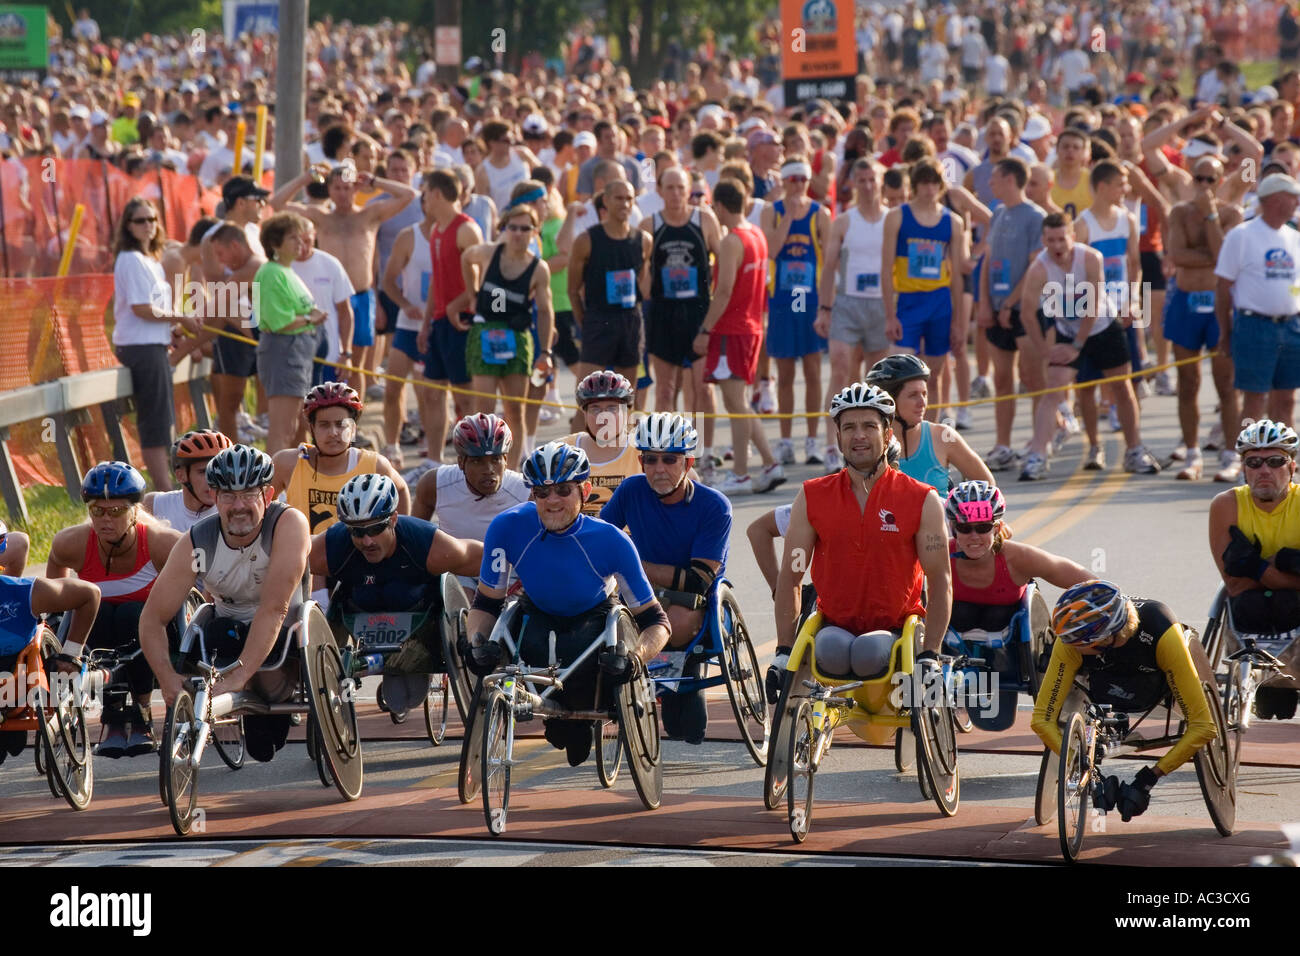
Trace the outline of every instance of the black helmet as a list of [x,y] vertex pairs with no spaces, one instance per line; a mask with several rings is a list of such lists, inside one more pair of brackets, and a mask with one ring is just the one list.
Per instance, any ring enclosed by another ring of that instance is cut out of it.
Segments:
[[930,379],[931,371],[924,361],[917,356],[909,354],[894,354],[886,357],[875,364],[867,374],[865,381],[883,389],[896,398],[906,382],[918,379]]

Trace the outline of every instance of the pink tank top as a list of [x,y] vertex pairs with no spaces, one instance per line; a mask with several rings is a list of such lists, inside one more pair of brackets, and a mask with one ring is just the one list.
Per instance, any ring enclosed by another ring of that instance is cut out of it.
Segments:
[[995,577],[988,587],[978,588],[965,584],[961,579],[957,571],[957,564],[961,559],[955,557],[951,559],[953,567],[952,576],[953,602],[958,601],[982,605],[994,605],[998,606],[1016,604],[1022,600],[1026,586],[1017,586],[1012,579],[1006,559],[1002,554],[995,554]]

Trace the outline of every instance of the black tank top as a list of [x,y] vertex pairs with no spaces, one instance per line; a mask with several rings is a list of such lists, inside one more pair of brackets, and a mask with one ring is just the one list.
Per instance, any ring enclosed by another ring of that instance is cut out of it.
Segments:
[[1096,703],[1109,704],[1118,708],[1148,709],[1160,701],[1168,690],[1168,682],[1156,659],[1156,646],[1162,635],[1177,621],[1172,611],[1160,601],[1132,598],[1140,619],[1138,632],[1120,648],[1105,650],[1096,655],[1084,655],[1079,671],[1089,676],[1089,697]]
[[503,321],[514,331],[523,331],[530,327],[532,320],[532,303],[529,290],[533,274],[540,259],[536,256],[519,276],[513,279],[506,279],[501,271],[500,261],[505,248],[502,244],[497,247],[486,271],[476,302],[477,314],[489,321]]
[[684,225],[676,226],[667,223],[659,212],[653,218],[652,284],[651,296],[654,301],[662,300],[703,306],[706,310],[710,300],[711,276],[708,250],[700,222],[701,212],[695,208]]
[[588,229],[591,243],[591,252],[584,274],[584,306],[588,313],[619,314],[634,310],[641,298],[638,280],[643,262],[642,231],[631,228],[626,239],[613,239],[599,224]]

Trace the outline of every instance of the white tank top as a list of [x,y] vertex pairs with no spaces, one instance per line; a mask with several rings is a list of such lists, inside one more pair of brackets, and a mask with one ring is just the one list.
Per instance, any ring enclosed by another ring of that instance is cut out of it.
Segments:
[[[216,615],[247,623],[252,621],[259,607],[264,583],[269,569],[274,516],[278,522],[276,511],[288,510],[286,506],[274,501],[267,509],[262,533],[246,547],[235,549],[227,544],[218,524],[214,528],[211,522],[219,520],[213,514],[192,533],[196,548],[205,551],[206,570],[201,574],[197,585],[212,595]],[[301,604],[301,588],[295,588],[290,603],[290,613]],[[211,549],[206,548],[203,542],[211,539]]]
[[874,223],[866,220],[855,206],[847,212],[849,224],[842,244],[840,278],[840,292],[848,297],[881,299],[880,275],[883,261],[883,233],[884,215]]
[[761,228],[761,216],[766,204],[766,200],[755,199],[753,202],[753,207],[747,219],[754,226]]
[[1103,276],[1109,296],[1117,314],[1127,303],[1129,296],[1128,260],[1130,235],[1130,222],[1125,208],[1121,206],[1116,212],[1114,225],[1109,229],[1103,229],[1094,214],[1095,207],[1085,211],[1081,217],[1087,226],[1090,246],[1098,250],[1103,255]]
[[[528,500],[529,493],[519,472],[506,470],[499,491],[489,497],[481,498],[469,487],[459,466],[454,464],[445,464],[438,467],[436,479],[436,502],[435,515],[439,530],[459,539],[482,542],[493,519],[502,512]],[[457,576],[463,585],[475,585],[475,579],[465,576]]]
[[1106,295],[1099,296],[1089,289],[1086,274],[1086,247],[1076,242],[1071,267],[1068,273],[1055,263],[1046,249],[1037,258],[1046,268],[1047,282],[1044,288],[1041,307],[1046,315],[1053,320],[1058,330],[1066,337],[1073,340],[1078,332],[1080,319],[1084,317],[1091,306],[1099,317],[1093,324],[1089,337],[1095,336],[1109,327],[1114,318]]
[[[489,193],[499,211],[504,210],[509,203],[511,192],[515,184],[528,178],[528,169],[522,159],[512,152],[508,164],[503,168],[496,168],[489,159],[485,158],[481,166],[486,170],[489,183]],[[491,241],[491,237],[485,237],[485,241]]]
[[[422,310],[426,306],[432,273],[432,267],[429,237],[422,233],[420,222],[406,228],[412,235],[413,240],[410,258],[399,276],[399,282],[404,296],[420,306]],[[399,313],[397,324],[398,329],[418,332],[423,324],[421,317],[410,317],[403,308]]]
[[187,532],[201,517],[211,513],[210,507],[198,512],[189,510],[184,503],[184,491],[179,489],[174,491],[156,494],[152,501],[153,514],[161,522],[181,532]]

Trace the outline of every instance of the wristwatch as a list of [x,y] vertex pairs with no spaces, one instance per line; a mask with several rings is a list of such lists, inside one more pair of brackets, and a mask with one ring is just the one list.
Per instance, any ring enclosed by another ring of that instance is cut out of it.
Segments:
[[831,306],[827,304],[820,304],[818,310],[819,311],[829,311],[827,312],[833,311]]
[[1217,210],[1206,217],[1204,221],[1209,222],[1214,222],[1218,220],[1219,216]]

